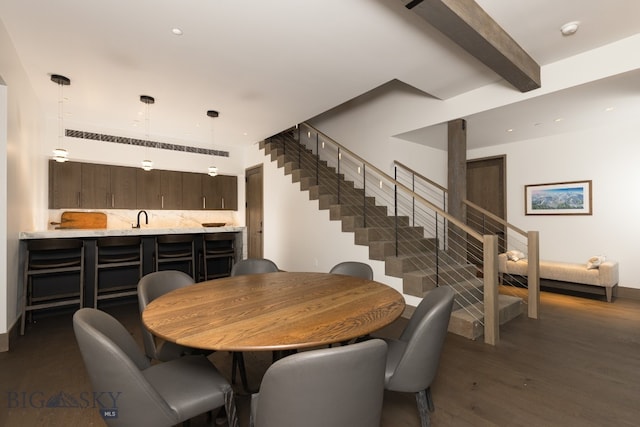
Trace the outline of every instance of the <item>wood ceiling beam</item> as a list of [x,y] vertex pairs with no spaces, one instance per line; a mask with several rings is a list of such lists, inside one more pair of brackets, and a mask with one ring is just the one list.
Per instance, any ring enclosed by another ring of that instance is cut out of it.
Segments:
[[506,80],[515,87],[522,92],[527,92],[541,87],[540,67],[474,0],[413,0],[405,6],[411,10]]

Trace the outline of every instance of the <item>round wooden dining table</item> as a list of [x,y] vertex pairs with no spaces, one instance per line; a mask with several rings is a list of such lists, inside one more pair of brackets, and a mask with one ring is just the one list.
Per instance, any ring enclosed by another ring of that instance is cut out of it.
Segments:
[[240,351],[277,351],[299,349],[348,341],[366,335],[391,323],[401,315],[405,306],[403,296],[391,287],[374,281],[343,275],[306,272],[277,272],[271,273],[244,275],[206,281],[172,291],[152,301],[142,313],[142,322],[155,336],[185,346],[209,350]]

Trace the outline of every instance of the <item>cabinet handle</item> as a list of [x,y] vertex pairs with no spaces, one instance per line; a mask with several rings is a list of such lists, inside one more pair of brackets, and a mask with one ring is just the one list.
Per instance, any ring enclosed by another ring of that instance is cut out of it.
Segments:
[[203,209],[206,209],[206,196],[203,196],[202,198],[203,206],[202,205]]
[[77,207],[81,207],[81,192],[78,192],[77,195]]
[[163,210],[164,206],[164,197],[165,196],[161,195],[161,207]]
[[224,198],[222,198],[222,209],[226,208],[225,207]]
[[111,193],[111,207],[113,208],[115,206],[115,202],[114,193]]

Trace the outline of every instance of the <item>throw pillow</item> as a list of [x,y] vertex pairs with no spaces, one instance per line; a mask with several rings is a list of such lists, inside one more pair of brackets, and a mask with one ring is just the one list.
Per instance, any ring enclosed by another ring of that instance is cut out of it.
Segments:
[[606,258],[603,256],[594,256],[590,258],[589,259],[587,263],[587,269],[597,269],[604,262]]
[[516,250],[512,250],[507,252],[506,253],[508,260],[514,261],[516,262],[520,260],[520,259],[524,259],[525,257],[524,253],[521,252]]

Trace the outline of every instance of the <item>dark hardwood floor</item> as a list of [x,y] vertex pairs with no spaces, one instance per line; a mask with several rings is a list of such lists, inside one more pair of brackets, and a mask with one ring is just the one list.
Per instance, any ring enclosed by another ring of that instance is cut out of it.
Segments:
[[[436,407],[431,419],[434,427],[457,426],[640,426],[640,301],[619,298],[612,304],[595,299],[542,292],[540,320],[530,320],[523,315],[501,328],[501,342],[494,347],[448,334],[437,379],[432,388]],[[91,395],[91,389],[72,331],[70,313],[41,319],[37,323],[28,325],[26,335],[14,341],[10,352],[0,354],[0,382],[2,386],[0,402],[0,426],[82,426],[103,425]],[[382,426],[387,427],[411,427],[420,426],[413,394],[386,393]],[[125,304],[105,309],[123,322],[140,343],[137,304]],[[252,387],[256,387],[270,360],[271,354],[247,353],[245,357]],[[249,397],[238,388],[237,400],[241,426],[248,426]],[[48,399],[54,402],[61,393],[75,397],[81,407],[46,407]],[[230,354],[219,351],[210,357],[223,373],[230,375]],[[398,335],[406,320],[400,320],[379,333],[388,336]],[[193,427],[207,425],[206,417],[192,420]]]

